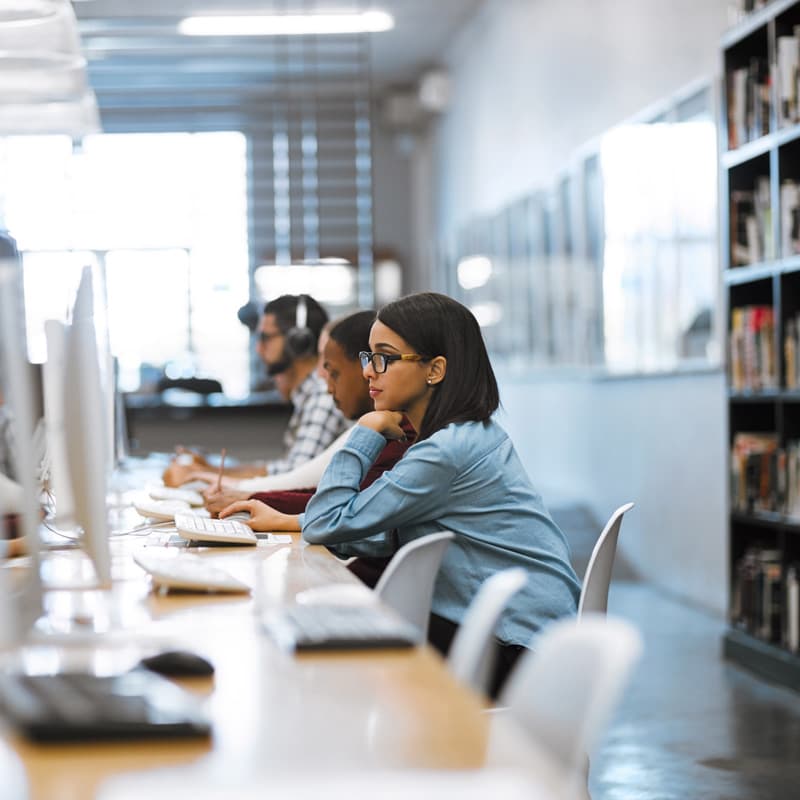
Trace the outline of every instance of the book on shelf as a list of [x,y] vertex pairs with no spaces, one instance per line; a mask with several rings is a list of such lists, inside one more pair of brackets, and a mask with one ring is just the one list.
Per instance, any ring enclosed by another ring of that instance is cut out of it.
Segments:
[[737,432],[734,437],[731,453],[731,502],[733,511],[747,514],[776,513],[785,516],[787,522],[800,525],[800,439],[788,440],[783,446],[779,446],[778,435],[773,433]]
[[760,262],[774,258],[774,251],[772,233],[772,214],[770,202],[770,185],[768,176],[758,176],[753,190],[735,190],[731,192],[730,208],[731,266],[742,266]]
[[800,589],[798,585],[799,564],[793,562],[784,568],[781,550],[756,545],[747,549],[744,554],[734,565],[732,590],[731,619],[733,626],[770,643],[782,646],[794,653],[798,653],[800,610]]
[[734,149],[769,132],[770,106],[770,75],[767,59],[759,56],[753,56],[745,66],[730,70],[727,77],[728,139],[728,149]]
[[795,439],[786,441],[784,449],[786,469],[786,489],[782,511],[792,523],[800,524],[800,440]]
[[754,305],[734,308],[731,311],[731,327],[729,335],[731,386],[736,391],[755,391],[777,388],[777,374],[774,337],[774,311],[770,305]]
[[797,89],[798,71],[800,64],[800,47],[796,35],[783,35],[777,37],[776,62],[775,76],[777,99],[777,114],[778,126],[782,127],[792,124],[798,120],[798,93]]
[[785,258],[800,253],[800,186],[795,180],[786,178],[781,182],[780,195],[781,256]]
[[784,387],[788,390],[800,389],[800,312],[786,319],[785,326],[783,347],[784,349]]
[[786,480],[785,453],[779,448],[778,435],[773,433],[737,432],[734,437],[731,454],[731,498],[733,510],[744,513],[767,512],[782,512],[785,506]]
[[796,653],[800,650],[800,581],[798,565],[794,563],[788,567],[786,575],[786,611],[785,634],[785,645],[791,652]]
[[781,644],[782,622],[780,596],[781,582],[781,550],[754,546],[749,548],[734,566],[732,594],[731,621],[734,626],[766,641]]

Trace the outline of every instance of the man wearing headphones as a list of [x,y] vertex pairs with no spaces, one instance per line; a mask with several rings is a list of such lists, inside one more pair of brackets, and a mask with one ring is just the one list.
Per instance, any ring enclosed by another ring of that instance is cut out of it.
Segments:
[[318,362],[317,345],[321,330],[328,321],[327,312],[309,295],[284,295],[266,304],[260,320],[256,349],[280,393],[293,404],[294,410],[284,436],[285,457],[266,463],[267,474],[283,473],[314,457],[323,450],[350,425],[336,407],[324,381],[316,372]]
[[[283,295],[265,304],[256,333],[256,350],[281,394],[292,403],[294,409],[284,436],[285,453],[282,458],[266,462],[266,474],[273,475],[286,472],[309,460],[327,448],[350,424],[336,407],[325,380],[317,373],[318,358],[317,347],[320,332],[329,319],[325,310],[309,295]],[[164,483],[175,486],[196,478],[213,483],[217,476],[202,457],[195,455],[193,464],[189,465],[172,462],[163,475]],[[263,469],[241,466],[225,472],[241,478],[265,473]]]

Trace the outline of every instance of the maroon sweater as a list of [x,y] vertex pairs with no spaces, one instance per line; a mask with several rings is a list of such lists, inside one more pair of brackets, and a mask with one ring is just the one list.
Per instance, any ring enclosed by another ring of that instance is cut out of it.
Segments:
[[[362,490],[368,487],[386,471],[391,469],[402,457],[414,441],[416,437],[416,433],[408,420],[404,417],[400,425],[407,436],[405,441],[392,440],[388,442],[366,474],[360,485]],[[291,514],[299,514],[304,512],[307,504],[314,493],[314,487],[300,490],[261,492],[253,494],[250,499],[254,499],[263,502],[282,513]]]

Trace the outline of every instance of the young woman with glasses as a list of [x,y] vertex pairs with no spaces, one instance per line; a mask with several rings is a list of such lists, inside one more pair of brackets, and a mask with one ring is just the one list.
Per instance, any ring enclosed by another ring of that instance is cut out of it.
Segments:
[[[421,292],[382,307],[370,332],[370,351],[359,354],[375,409],[361,417],[343,449],[334,456],[303,515],[285,515],[251,501],[232,505],[219,516],[249,509],[255,530],[301,530],[307,542],[326,545],[341,556],[378,556],[391,554],[391,547],[443,529],[455,532],[455,538],[446,551],[434,590],[429,640],[445,653],[466,609],[484,580],[495,572],[513,566],[523,566],[529,576],[526,585],[511,600],[496,629],[501,651],[493,689],[497,690],[519,654],[549,621],[575,613],[581,586],[570,564],[567,543],[530,481],[506,432],[491,418],[499,403],[497,384],[477,322],[469,310],[447,296]],[[404,436],[399,423],[404,413],[420,435],[402,459],[367,489],[358,489],[362,478],[388,440]]]

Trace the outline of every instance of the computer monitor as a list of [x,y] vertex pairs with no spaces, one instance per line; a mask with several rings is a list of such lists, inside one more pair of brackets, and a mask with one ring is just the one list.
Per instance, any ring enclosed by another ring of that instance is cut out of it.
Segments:
[[92,560],[101,588],[111,585],[111,565],[107,502],[110,445],[108,441],[109,426],[107,422],[108,409],[104,394],[97,332],[95,326],[92,270],[87,267],[83,272],[74,307],[71,325],[67,333],[64,363],[70,386],[64,395],[64,427],[71,488],[76,520],[83,530],[82,545]]
[[33,454],[34,426],[33,411],[35,403],[30,371],[27,363],[21,266],[13,239],[0,231],[0,371],[3,375],[7,402],[13,416],[16,445],[14,456],[17,478],[22,487],[22,500],[19,518],[19,525],[29,553],[29,569],[15,573],[13,581],[9,572],[0,567],[0,605],[4,607],[0,617],[0,648],[12,646],[20,642],[43,611],[42,588],[39,563],[38,514],[37,489],[34,478],[36,467]]
[[119,387],[119,363],[117,358],[112,358],[113,365],[111,375],[113,379],[112,393],[113,401],[113,417],[114,453],[113,466],[117,468],[124,467],[126,461],[129,457],[129,437],[124,396]]
[[43,366],[43,387],[45,414],[45,425],[47,448],[47,487],[51,494],[54,523],[60,528],[69,527],[75,524],[75,513],[67,451],[64,410],[66,391],[65,370],[68,327],[60,321],[48,320],[45,324],[45,332],[47,351],[47,359]]

